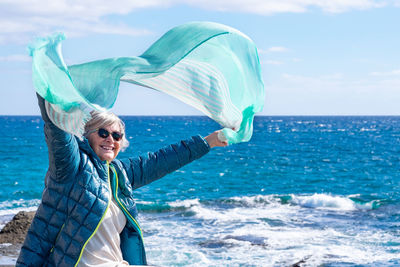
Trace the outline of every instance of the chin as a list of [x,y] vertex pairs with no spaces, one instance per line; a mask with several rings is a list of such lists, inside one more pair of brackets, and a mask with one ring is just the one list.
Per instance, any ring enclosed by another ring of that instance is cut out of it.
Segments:
[[115,158],[114,155],[112,156],[104,156],[101,158],[104,162],[104,160],[107,161],[111,161]]

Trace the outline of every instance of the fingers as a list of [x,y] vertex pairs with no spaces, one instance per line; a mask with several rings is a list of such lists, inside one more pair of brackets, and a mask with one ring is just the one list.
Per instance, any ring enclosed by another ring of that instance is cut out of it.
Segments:
[[[224,147],[228,146],[228,143],[226,139],[222,134],[223,138],[221,136],[222,131],[216,131],[205,137],[205,139],[208,143],[211,148],[216,147]],[[221,139],[225,139],[226,140],[221,140]]]

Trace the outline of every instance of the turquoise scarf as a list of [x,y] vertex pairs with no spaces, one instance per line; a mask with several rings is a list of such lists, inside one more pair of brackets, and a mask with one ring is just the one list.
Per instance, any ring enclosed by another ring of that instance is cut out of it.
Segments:
[[64,35],[60,34],[38,39],[28,47],[33,58],[33,83],[38,94],[45,98],[47,114],[59,128],[82,137],[84,124],[90,117],[90,110],[109,110],[116,100],[120,82],[126,82],[143,86],[166,93],[194,107],[217,122],[224,128],[223,133],[229,143],[236,143],[250,140],[252,134],[254,114],[262,110],[265,96],[257,50],[253,42],[243,33],[224,25],[208,22],[192,22],[173,28],[165,34],[140,56],[112,58],[76,65],[66,66],[61,53],[61,41],[65,39]]

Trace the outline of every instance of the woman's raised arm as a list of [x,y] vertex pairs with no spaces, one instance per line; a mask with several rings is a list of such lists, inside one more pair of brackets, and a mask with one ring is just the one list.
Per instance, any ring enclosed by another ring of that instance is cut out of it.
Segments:
[[167,146],[155,152],[149,153],[139,157],[121,161],[125,169],[133,187],[135,189],[150,183],[164,176],[199,158],[208,153],[211,148],[207,141],[200,136],[194,136],[189,139],[178,142],[178,143]]
[[49,161],[49,170],[54,178],[60,181],[67,179],[69,177],[73,177],[76,175],[79,165],[80,157],[78,144],[75,136],[60,129],[52,123],[50,119],[47,114],[45,106],[45,100],[41,96],[37,94],[39,107],[41,112],[42,117],[45,123],[44,128],[45,137],[48,149]]

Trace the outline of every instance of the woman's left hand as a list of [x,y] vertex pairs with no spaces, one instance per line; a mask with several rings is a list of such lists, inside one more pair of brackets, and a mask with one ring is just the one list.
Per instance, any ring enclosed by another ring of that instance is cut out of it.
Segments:
[[206,137],[205,138],[205,139],[208,143],[211,148],[216,147],[224,147],[228,146],[228,142],[226,141],[221,141],[218,137],[218,133],[222,130],[219,130],[212,133]]

